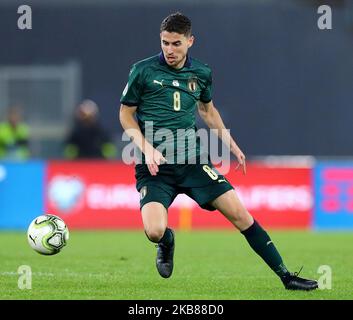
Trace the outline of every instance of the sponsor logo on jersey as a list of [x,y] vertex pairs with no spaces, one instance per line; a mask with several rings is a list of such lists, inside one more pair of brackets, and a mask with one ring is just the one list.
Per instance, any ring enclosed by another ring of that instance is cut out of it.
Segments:
[[173,86],[179,87],[179,83],[178,80],[173,80],[172,85],[173,83]]
[[163,80],[159,81],[157,80],[153,80],[153,83],[158,84],[163,87]]

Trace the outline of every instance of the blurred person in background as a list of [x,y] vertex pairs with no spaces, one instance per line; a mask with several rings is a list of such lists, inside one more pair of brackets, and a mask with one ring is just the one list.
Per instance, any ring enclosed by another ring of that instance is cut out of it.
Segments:
[[7,117],[5,121],[0,123],[0,160],[25,160],[30,157],[29,142],[29,129],[27,125],[23,122],[22,115],[22,109],[18,106],[13,106],[8,109],[7,113]]
[[74,124],[65,142],[64,156],[68,159],[81,159],[85,158],[98,159],[114,159],[117,154],[117,149],[112,140],[109,134],[100,124],[98,120],[99,110],[97,104],[91,100],[84,100],[79,105],[76,111]]

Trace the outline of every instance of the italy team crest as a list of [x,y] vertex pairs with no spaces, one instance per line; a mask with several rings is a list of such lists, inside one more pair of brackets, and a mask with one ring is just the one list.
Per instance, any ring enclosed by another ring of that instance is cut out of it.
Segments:
[[195,92],[197,89],[197,78],[195,77],[191,78],[188,81],[188,87],[191,92]]
[[146,196],[147,192],[147,186],[145,186],[141,188],[140,193],[140,200],[141,200]]

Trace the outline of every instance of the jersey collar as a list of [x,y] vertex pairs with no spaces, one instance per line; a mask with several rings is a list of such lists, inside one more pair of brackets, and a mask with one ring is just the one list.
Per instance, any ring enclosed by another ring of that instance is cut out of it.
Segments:
[[[183,67],[179,69],[174,69],[176,70],[180,70],[184,68],[185,67],[191,67],[191,57],[187,54],[185,63]],[[167,65],[169,68],[169,66],[166,61],[164,57],[163,52],[160,52],[159,55],[159,63],[163,65]]]

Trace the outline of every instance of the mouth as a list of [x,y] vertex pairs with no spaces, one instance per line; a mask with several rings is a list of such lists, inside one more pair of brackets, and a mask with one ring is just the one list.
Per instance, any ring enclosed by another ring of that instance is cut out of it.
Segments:
[[176,57],[172,56],[168,57],[167,56],[167,60],[170,62],[172,62],[176,60]]

